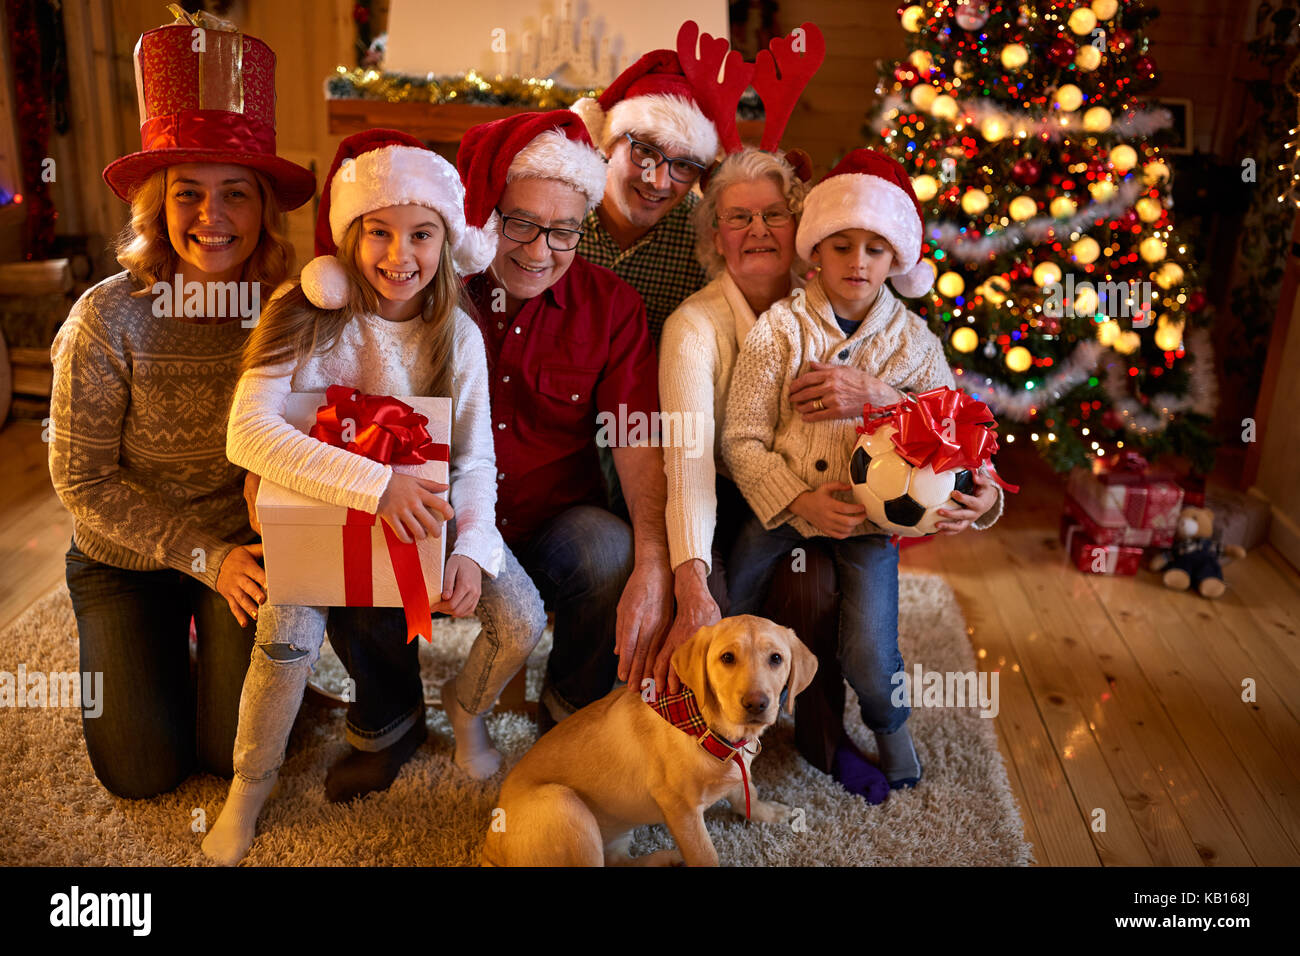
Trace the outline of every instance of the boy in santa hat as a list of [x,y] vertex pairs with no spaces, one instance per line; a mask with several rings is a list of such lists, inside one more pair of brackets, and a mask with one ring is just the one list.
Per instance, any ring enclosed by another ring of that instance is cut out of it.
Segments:
[[[875,733],[881,768],[893,789],[915,786],[923,771],[906,725],[909,708],[892,704],[893,676],[904,669],[897,638],[898,548],[886,533],[865,519],[865,510],[851,498],[848,462],[857,437],[854,418],[843,416],[838,386],[851,373],[857,394],[873,394],[872,405],[885,406],[938,387],[956,388],[939,338],[884,285],[888,276],[899,294],[916,298],[933,284],[933,268],[921,258],[923,219],[907,173],[896,161],[870,149],[855,149],[808,193],[796,235],[797,254],[818,269],[806,288],[777,303],[759,318],[741,349],[732,379],[722,449],[736,482],[755,512],[741,532],[727,563],[730,593],[751,597],[732,605],[733,614],[754,613],[776,565],[809,536],[828,536],[841,588],[840,655],[843,672],[858,696],[864,724]],[[975,473],[975,494],[952,493],[959,507],[940,510],[939,531],[950,534],[991,525],[1002,513],[1001,491],[985,474]],[[834,776],[849,789],[862,775],[863,756],[845,734],[835,755]],[[788,384],[815,364],[819,371],[792,393]]]

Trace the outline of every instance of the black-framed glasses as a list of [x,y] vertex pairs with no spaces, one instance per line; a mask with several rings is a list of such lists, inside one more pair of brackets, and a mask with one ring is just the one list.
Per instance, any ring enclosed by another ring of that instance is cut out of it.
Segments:
[[655,169],[666,162],[669,166],[669,177],[676,181],[687,184],[695,183],[708,167],[700,163],[683,157],[669,157],[655,146],[635,140],[630,133],[624,133],[625,138],[629,141],[630,155],[633,163],[644,170],[646,161],[652,162]]
[[737,208],[728,210],[723,214],[719,214],[716,219],[717,223],[731,230],[738,231],[747,229],[755,216],[760,217],[767,228],[779,228],[791,224],[794,216],[787,210],[770,210],[762,212]]
[[525,245],[534,241],[539,234],[545,234],[548,247],[554,251],[570,251],[576,248],[583,234],[583,230],[557,227],[545,227],[524,218],[506,216],[497,209],[502,221],[502,234],[507,238]]

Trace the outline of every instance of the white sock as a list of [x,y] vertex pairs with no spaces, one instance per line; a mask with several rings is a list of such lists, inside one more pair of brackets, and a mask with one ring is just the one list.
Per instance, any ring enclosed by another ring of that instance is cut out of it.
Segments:
[[226,801],[213,828],[202,842],[202,852],[219,865],[234,866],[244,857],[253,841],[257,819],[264,804],[276,784],[277,772],[260,781],[249,781],[236,773]]
[[485,780],[494,775],[501,766],[501,755],[495,748],[487,731],[483,716],[470,714],[460,706],[455,693],[455,678],[444,683],[442,690],[442,704],[452,725],[455,741],[454,762],[474,779]]

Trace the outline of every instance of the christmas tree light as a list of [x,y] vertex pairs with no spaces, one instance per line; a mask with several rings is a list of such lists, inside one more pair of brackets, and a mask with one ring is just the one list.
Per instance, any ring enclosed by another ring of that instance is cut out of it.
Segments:
[[1186,455],[1198,469],[1209,469],[1215,444],[1207,431],[1216,398],[1203,290],[1170,217],[1170,169],[1155,138],[1170,116],[1142,99],[1155,84],[1156,70],[1143,30],[1155,12],[1140,0],[924,0],[898,9],[909,55],[881,75],[881,105],[868,127],[873,143],[907,167],[926,216],[924,255],[938,267],[936,291],[911,304],[944,340],[959,385],[992,407],[1009,438],[1020,433],[1058,469],[1078,465],[1126,446],[1152,456],[1170,452]]

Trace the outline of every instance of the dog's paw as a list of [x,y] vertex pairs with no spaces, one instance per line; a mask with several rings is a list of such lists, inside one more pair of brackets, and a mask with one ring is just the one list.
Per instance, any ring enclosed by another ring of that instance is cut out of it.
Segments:
[[763,823],[774,823],[783,824],[789,822],[792,812],[790,807],[781,803],[761,800],[753,802],[751,809],[751,819]]

